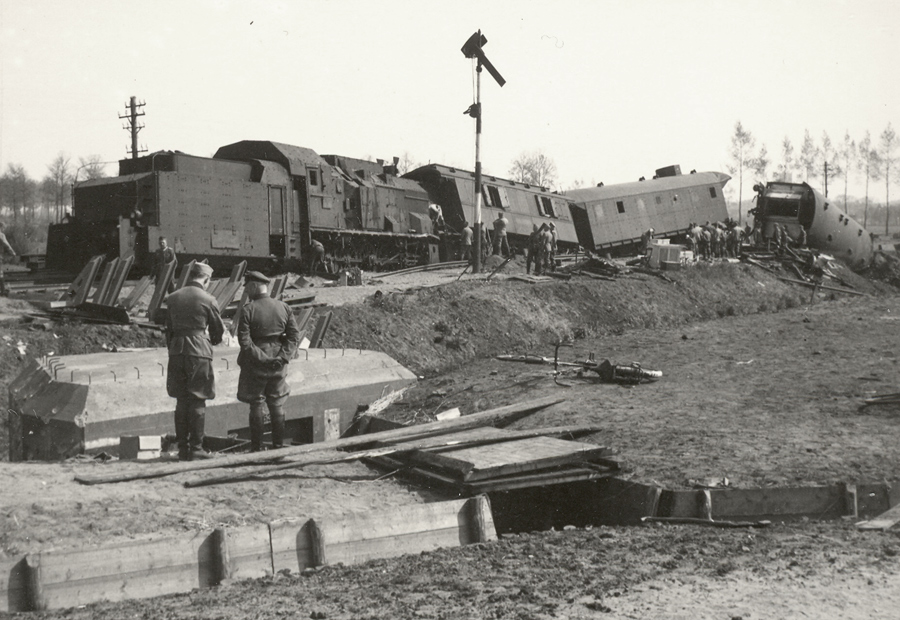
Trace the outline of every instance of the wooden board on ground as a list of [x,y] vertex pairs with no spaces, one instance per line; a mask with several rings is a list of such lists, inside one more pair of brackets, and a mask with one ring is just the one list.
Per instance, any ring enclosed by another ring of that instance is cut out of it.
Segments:
[[532,413],[565,401],[557,396],[548,396],[542,398],[512,404],[446,421],[433,422],[365,435],[297,446],[292,446],[273,451],[226,456],[222,458],[149,466],[145,469],[135,469],[129,472],[97,475],[79,475],[74,478],[84,484],[98,484],[159,477],[189,471],[255,463],[263,463],[305,453],[333,449],[352,449],[376,442],[417,436],[421,438],[465,429],[491,425],[505,426]]
[[462,481],[471,482],[508,475],[517,474],[568,464],[588,461],[608,454],[608,449],[589,444],[546,437],[534,437],[514,441],[449,451],[437,455],[417,453],[411,457],[411,461],[435,466],[460,475]]
[[870,520],[857,523],[856,527],[861,530],[885,530],[890,528],[900,522],[900,503],[889,510]]

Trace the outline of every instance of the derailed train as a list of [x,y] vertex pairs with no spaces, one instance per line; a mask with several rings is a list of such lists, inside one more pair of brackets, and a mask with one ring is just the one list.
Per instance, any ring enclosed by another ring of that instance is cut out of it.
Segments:
[[798,238],[801,227],[806,230],[809,246],[831,254],[855,270],[864,269],[871,261],[873,254],[873,235],[822,194],[806,183],[770,182],[765,185],[759,184],[754,186],[757,196],[757,205],[750,213],[764,238],[772,238],[775,224],[784,226],[791,238]]
[[[159,237],[165,236],[183,260],[206,258],[216,270],[227,270],[238,260],[247,260],[251,268],[300,271],[313,239],[321,241],[332,264],[374,270],[400,268],[449,258],[447,239],[435,235],[428,208],[438,204],[451,233],[474,221],[475,199],[474,173],[433,163],[400,176],[394,165],[334,155],[320,155],[310,149],[268,141],[243,141],[221,147],[211,159],[168,151],[119,161],[119,176],[78,183],[73,192],[73,215],[67,222],[49,227],[47,267],[78,269],[92,256],[102,254],[112,257],[134,254],[137,270],[149,270]],[[647,228],[655,228],[656,235],[677,239],[686,234],[691,223],[724,220],[728,216],[722,189],[731,177],[719,172],[682,173],[677,165],[657,170],[653,179],[569,191],[565,194],[485,174],[482,185],[482,220],[488,231],[498,214],[506,215],[511,246],[523,249],[535,224],[555,222],[561,251],[582,249],[615,255],[634,251]]]

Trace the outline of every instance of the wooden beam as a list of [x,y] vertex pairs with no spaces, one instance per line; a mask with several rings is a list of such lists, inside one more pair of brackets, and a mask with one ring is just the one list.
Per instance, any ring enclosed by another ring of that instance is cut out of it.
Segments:
[[334,449],[339,450],[357,448],[378,441],[386,441],[416,437],[421,438],[487,425],[504,426],[542,409],[561,403],[565,400],[555,395],[513,404],[450,420],[440,421],[352,437],[339,439],[263,452],[231,455],[213,459],[157,465],[122,473],[75,476],[75,480],[83,484],[99,484],[160,477],[191,471],[256,463],[266,463],[302,454]]
[[48,609],[47,600],[43,590],[40,554],[28,554],[25,558],[27,603],[30,611],[41,611]]
[[814,287],[822,290],[826,290],[859,296],[868,296],[868,294],[856,291],[841,288],[822,285],[778,276],[778,279],[786,282],[798,284],[810,287]]

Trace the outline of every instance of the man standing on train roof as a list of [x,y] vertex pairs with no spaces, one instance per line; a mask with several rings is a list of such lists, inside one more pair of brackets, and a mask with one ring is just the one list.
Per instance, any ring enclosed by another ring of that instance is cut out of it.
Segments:
[[464,222],[464,225],[461,231],[460,250],[460,259],[471,262],[473,255],[472,250],[474,234],[472,229],[468,222]]
[[493,222],[494,234],[494,254],[509,258],[510,252],[507,235],[508,220],[502,212]]
[[[5,225],[0,221],[0,255],[7,253],[14,257],[17,255],[8,240],[5,234]],[[0,259],[0,295],[5,296],[9,296],[9,291],[6,284],[2,262]]]
[[176,399],[175,427],[180,459],[186,461],[212,456],[203,449],[206,400],[215,398],[215,383],[212,362],[212,346],[222,343],[224,328],[216,299],[206,291],[213,272],[212,268],[203,263],[195,263],[191,269],[187,284],[167,297],[166,338],[169,358],[166,383],[168,395]]
[[320,265],[324,266],[325,260],[325,250],[323,244],[317,240],[313,239],[310,245],[310,267],[309,272],[311,276],[315,275],[317,270]]
[[245,288],[251,301],[243,307],[238,321],[237,336],[240,347],[238,362],[240,369],[237,397],[239,401],[250,404],[249,421],[251,440],[251,451],[261,451],[265,420],[264,407],[268,410],[272,431],[272,443],[274,450],[284,446],[284,418],[283,405],[291,391],[286,381],[287,365],[296,352],[300,342],[300,333],[292,312],[287,304],[270,296],[268,290],[269,279],[259,272],[251,271],[245,275]]
[[[177,258],[174,249],[168,246],[167,237],[160,237],[158,241],[158,248],[154,254],[154,272],[158,280],[163,266],[174,262],[177,268]],[[169,280],[167,287],[167,293],[174,292],[174,278]]]

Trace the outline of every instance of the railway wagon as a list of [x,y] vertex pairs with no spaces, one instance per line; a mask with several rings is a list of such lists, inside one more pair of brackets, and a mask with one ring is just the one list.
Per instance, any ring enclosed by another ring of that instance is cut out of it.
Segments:
[[397,176],[395,166],[336,156],[321,156],[311,149],[267,141],[243,141],[221,147],[211,159],[163,150],[141,158],[120,160],[119,176],[82,182],[73,189],[73,217],[67,222],[49,227],[47,261],[48,267],[78,270],[93,255],[104,254],[111,258],[135,254],[135,269],[146,272],[150,268],[159,237],[165,236],[182,261],[206,258],[216,270],[228,270],[236,261],[247,260],[251,269],[283,269],[299,271],[313,237],[323,242],[327,257],[338,265],[374,268],[427,263],[431,241],[427,192],[415,183]]
[[822,194],[806,183],[797,183],[773,181],[765,185],[759,184],[753,187],[757,192],[757,206],[750,212],[754,217],[754,226],[760,230],[764,238],[772,238],[775,224],[782,224],[794,239],[799,235],[801,226],[807,231],[807,242],[809,246],[823,252],[829,253],[855,270],[861,270],[869,265],[873,256],[873,235]]
[[615,255],[633,253],[639,247],[641,235],[650,228],[654,228],[656,236],[678,239],[686,235],[691,223],[722,221],[728,217],[723,188],[731,177],[719,172],[693,172],[681,175],[680,167],[676,165],[658,169],[654,179],[566,191],[566,198],[572,201],[572,213],[579,240],[585,249]]
[[[578,240],[570,210],[570,201],[564,196],[544,188],[487,175],[482,175],[482,223],[492,233],[492,222],[502,213],[508,220],[508,239],[511,247],[521,251],[526,247],[534,225],[554,223],[558,233],[558,246],[560,251],[575,250],[578,246]],[[465,223],[475,224],[475,174],[471,172],[440,164],[428,164],[405,174],[404,178],[416,181],[427,190],[432,201],[440,206],[447,225],[454,230],[461,230]]]

